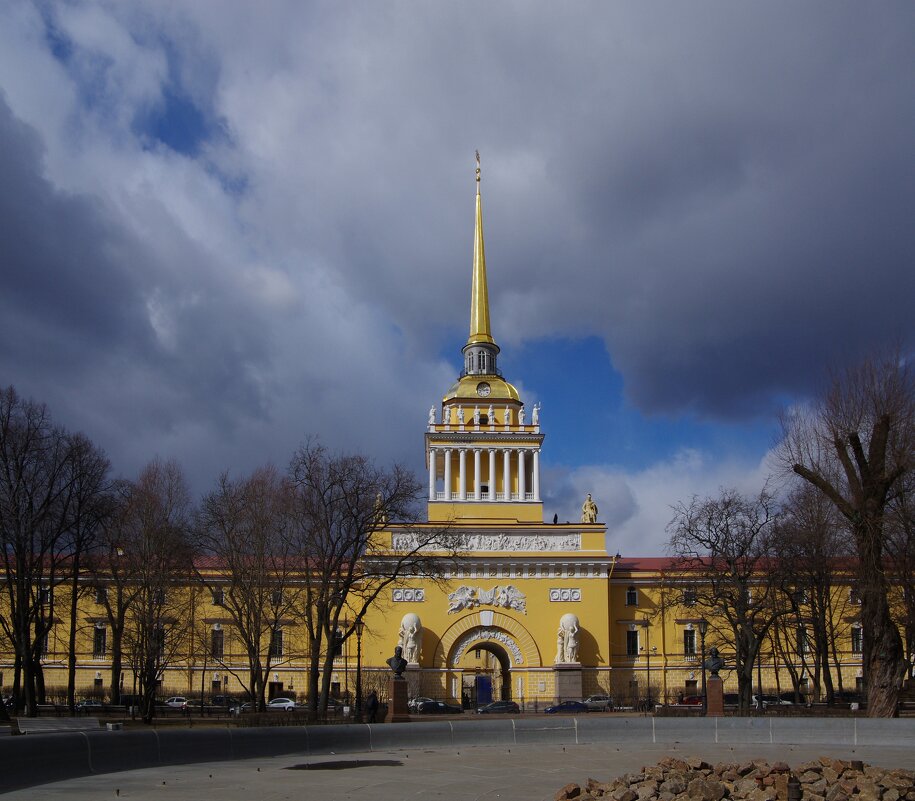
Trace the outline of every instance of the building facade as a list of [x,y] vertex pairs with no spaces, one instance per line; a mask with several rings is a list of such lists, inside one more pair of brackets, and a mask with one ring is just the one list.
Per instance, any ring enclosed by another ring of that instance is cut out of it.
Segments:
[[[671,559],[621,557],[607,551],[607,530],[590,495],[583,499],[581,519],[574,523],[545,522],[541,492],[541,456],[547,424],[537,405],[529,406],[497,366],[499,353],[490,319],[479,163],[477,167],[469,332],[458,378],[430,410],[423,432],[428,483],[427,520],[415,526],[388,525],[381,547],[365,558],[383,562],[428,528],[443,530],[459,544],[460,556],[447,565],[444,577],[404,576],[369,610],[358,648],[363,687],[383,693],[388,672],[384,665],[398,643],[403,648],[412,695],[473,704],[510,698],[527,708],[597,694],[612,695],[619,705],[636,705],[640,700],[671,701],[700,691],[701,663],[700,617],[691,609],[688,577],[673,572]],[[169,662],[162,681],[162,695],[239,695],[246,656],[217,593],[192,585],[174,589],[191,599],[186,607],[192,623],[182,654]],[[111,677],[111,627],[100,591],[81,594],[77,639],[77,694],[104,694]],[[815,672],[801,623],[785,632],[783,647],[776,647],[777,630],[762,650],[757,676],[765,691],[789,690],[797,684],[815,697]],[[307,668],[304,632],[291,613],[270,642],[269,695],[305,695]],[[846,689],[854,689],[861,679],[861,634],[850,580],[838,577],[833,617],[835,670]],[[51,691],[65,687],[69,626],[57,617],[43,655],[46,687]],[[351,697],[356,685],[357,645],[353,636],[342,645],[335,660],[331,687],[335,695]],[[0,686],[10,691],[14,658],[7,641],[0,643]],[[136,684],[129,663],[121,668],[121,691],[129,694]],[[712,626],[706,645],[729,651],[720,629]],[[736,691],[736,677],[724,670],[725,690]],[[61,590],[57,604],[67,607]]]

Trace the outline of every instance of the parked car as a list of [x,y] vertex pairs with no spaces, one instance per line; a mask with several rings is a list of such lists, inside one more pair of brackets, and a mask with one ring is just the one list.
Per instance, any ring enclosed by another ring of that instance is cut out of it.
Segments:
[[788,706],[793,705],[793,702],[783,700],[778,696],[771,694],[759,694],[752,696],[752,705],[757,708],[765,709],[771,706],[777,706],[784,705]]
[[591,695],[582,702],[588,707],[589,711],[612,711],[613,707],[613,700],[611,696],[605,695]]
[[725,707],[735,707],[735,708],[739,706],[739,693],[724,693],[723,698],[723,702]]
[[679,702],[679,704],[693,706],[701,706],[703,703],[703,695],[687,695],[682,698]]
[[226,695],[217,695],[212,697],[210,702],[212,706],[232,708],[237,706],[240,704],[240,700],[234,697]]
[[98,699],[83,699],[75,704],[77,712],[99,711],[103,709],[104,705],[102,701]]
[[423,703],[435,700],[428,697],[416,697],[408,700],[408,710],[413,713],[419,712],[419,706]]
[[284,711],[289,712],[294,711],[296,704],[294,700],[286,697],[277,697],[268,702],[266,706],[267,711]]
[[545,708],[544,712],[548,714],[575,714],[586,713],[589,711],[587,705],[581,701],[567,700],[555,705]]
[[520,713],[520,709],[517,703],[513,701],[495,701],[487,705],[483,706],[477,708],[477,713],[482,714],[516,714]]
[[836,690],[834,693],[834,702],[837,704],[846,704],[857,703],[862,706],[866,701],[866,696],[858,691],[850,690],[844,690],[840,691]]
[[806,703],[806,696],[802,693],[799,694],[800,701],[798,701],[794,691],[785,691],[779,694],[779,698],[783,701],[795,705],[799,703],[802,704]]
[[168,698],[164,703],[165,706],[172,708],[186,709],[188,701],[186,697],[181,697],[177,696]]
[[427,699],[417,705],[417,712],[424,714],[459,714],[463,713],[463,708],[458,705],[453,705],[442,701]]

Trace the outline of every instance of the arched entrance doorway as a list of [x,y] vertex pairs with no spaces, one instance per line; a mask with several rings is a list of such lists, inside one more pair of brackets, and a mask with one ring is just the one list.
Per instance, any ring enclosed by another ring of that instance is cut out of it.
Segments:
[[496,700],[512,700],[511,660],[505,648],[496,642],[489,640],[481,640],[471,644],[454,664],[454,668],[460,674],[461,698],[465,706],[475,707],[484,705]]
[[450,696],[468,705],[482,705],[481,701],[487,697],[493,700],[521,700],[524,695],[525,674],[542,666],[539,650],[533,638],[521,622],[506,614],[488,609],[463,615],[444,631],[435,651],[432,664],[443,672]]

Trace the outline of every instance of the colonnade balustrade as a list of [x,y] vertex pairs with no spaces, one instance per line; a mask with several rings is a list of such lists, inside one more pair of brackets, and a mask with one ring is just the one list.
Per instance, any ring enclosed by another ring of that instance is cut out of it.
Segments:
[[[539,448],[507,447],[494,448],[478,447],[429,447],[428,500],[493,502],[528,501],[540,502],[540,471]],[[438,490],[437,475],[440,457],[443,461],[444,490]],[[483,452],[488,454],[488,484],[483,481]],[[454,464],[457,460],[458,479],[456,491],[452,489]],[[468,450],[473,452],[472,470],[468,469]],[[501,459],[502,471],[501,489],[498,480],[498,464]],[[517,484],[513,486],[513,463],[517,468]],[[529,478],[532,486],[528,487]],[[531,461],[528,467],[528,456]]]

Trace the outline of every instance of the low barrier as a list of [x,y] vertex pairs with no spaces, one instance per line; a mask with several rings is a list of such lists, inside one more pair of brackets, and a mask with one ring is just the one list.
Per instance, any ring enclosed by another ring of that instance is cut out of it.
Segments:
[[248,728],[154,729],[41,734],[0,738],[0,764],[4,764],[2,787],[6,791],[95,774],[179,764],[260,758],[290,754],[313,755],[379,752],[408,749],[458,749],[472,746],[605,743],[626,745],[691,743],[696,745],[718,743],[751,744],[821,744],[829,746],[878,746],[915,747],[915,719],[815,718],[730,718],[538,717],[470,719],[447,721],[417,721],[405,724],[366,724]]

